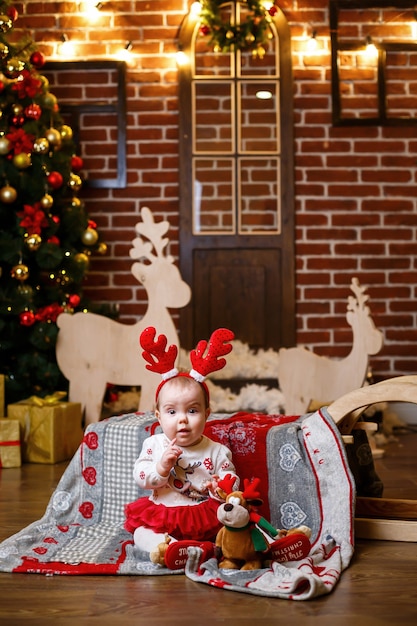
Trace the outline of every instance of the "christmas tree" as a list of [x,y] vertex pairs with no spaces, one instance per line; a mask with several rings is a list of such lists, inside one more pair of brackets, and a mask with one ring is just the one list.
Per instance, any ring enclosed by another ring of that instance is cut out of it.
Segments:
[[19,13],[9,0],[0,0],[0,373],[5,375],[7,402],[13,402],[34,395],[42,396],[67,389],[67,384],[56,363],[55,348],[58,331],[56,320],[60,312],[93,309],[82,295],[82,284],[89,267],[89,258],[92,252],[106,253],[106,244],[102,241],[80,198],[82,159],[77,155],[71,127],[64,123],[56,98],[50,90],[47,79],[39,72],[46,62],[44,56],[28,36],[14,28]]

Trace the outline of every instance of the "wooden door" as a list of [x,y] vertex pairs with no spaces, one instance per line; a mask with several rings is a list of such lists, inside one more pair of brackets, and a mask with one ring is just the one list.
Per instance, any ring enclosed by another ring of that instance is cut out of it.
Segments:
[[[216,327],[225,326],[234,330],[236,338],[255,348],[290,346],[295,344],[294,237],[292,80],[289,26],[279,10],[270,25],[270,36],[262,57],[249,51],[234,50],[217,53],[201,33],[198,20],[190,14],[181,28],[180,45],[190,63],[179,66],[180,105],[180,271],[193,292],[191,302],[180,314],[180,339],[182,347],[190,349],[200,338],[207,338]],[[244,18],[245,7],[238,2],[225,2],[224,19],[237,23]]]

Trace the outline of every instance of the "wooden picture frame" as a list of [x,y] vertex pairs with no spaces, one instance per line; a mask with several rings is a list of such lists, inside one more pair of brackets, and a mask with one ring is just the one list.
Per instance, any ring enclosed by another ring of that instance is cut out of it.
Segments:
[[[88,132],[97,134],[97,120],[103,119],[102,131],[106,133],[106,138],[101,145],[109,149],[111,153],[107,158],[108,162],[114,163],[114,167],[107,169],[99,165],[89,171],[89,157],[84,158],[87,176],[83,183],[86,187],[103,188],[126,188],[126,65],[125,61],[107,60],[90,60],[88,61],[51,61],[46,63],[42,72],[50,82],[50,90],[57,96],[60,112],[65,121],[73,128],[75,144],[88,144],[89,149],[94,144],[88,140]],[[82,122],[86,119],[94,120],[95,128],[89,131],[88,124]],[[104,79],[100,85],[100,76]],[[106,128],[106,121],[111,127]]]
[[[401,54],[409,55],[411,60],[417,51],[417,44],[412,42],[411,37],[402,41],[395,37],[395,30],[386,40],[380,39],[374,42],[377,49],[377,57],[374,74],[375,113],[371,115],[368,110],[362,117],[357,110],[353,113],[353,104],[349,114],[345,114],[342,100],[343,82],[342,77],[341,58],[344,54],[348,56],[364,50],[366,38],[355,39],[352,35],[347,42],[340,39],[340,12],[352,11],[363,12],[365,24],[367,9],[376,9],[397,11],[399,16],[408,12],[412,12],[416,18],[415,8],[417,4],[412,0],[400,0],[396,2],[392,0],[329,0],[331,48],[332,104],[332,120],[334,126],[369,126],[373,125],[392,126],[412,126],[417,125],[417,96],[415,100],[415,115],[408,114],[392,113],[388,96],[389,92],[389,59]],[[385,30],[394,29],[395,19],[391,22],[374,24],[374,28],[384,26]],[[350,82],[354,84],[355,74],[359,71],[357,67],[352,70]],[[371,88],[371,80],[368,75],[366,88]],[[417,83],[417,64],[415,70],[415,79]]]

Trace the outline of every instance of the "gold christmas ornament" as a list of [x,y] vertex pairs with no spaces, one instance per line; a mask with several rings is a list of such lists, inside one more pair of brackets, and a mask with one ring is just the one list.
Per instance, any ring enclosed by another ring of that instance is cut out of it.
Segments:
[[10,141],[6,138],[8,137],[4,136],[0,136],[0,154],[2,155],[6,155],[10,151],[11,147]]
[[72,139],[73,135],[73,131],[71,127],[67,125],[63,125],[60,130],[61,137],[63,141],[69,141]]
[[0,59],[5,59],[8,55],[9,53],[9,49],[7,45],[1,42],[0,43]]
[[106,243],[104,242],[100,242],[97,249],[98,254],[103,255],[104,255],[107,253],[108,247]]
[[36,233],[34,233],[29,235],[29,234],[25,236],[25,243],[27,247],[30,251],[37,251],[42,243],[42,239],[40,235]]
[[81,177],[71,172],[68,182],[69,187],[74,191],[78,191],[81,187],[82,183]]
[[44,95],[43,100],[43,104],[45,108],[52,109],[57,105],[57,99],[55,95],[49,92],[48,92]]
[[259,46],[259,47],[254,50],[253,49],[252,55],[254,58],[257,57],[261,60],[264,58],[265,54],[265,49],[261,46]]
[[5,71],[6,75],[10,78],[16,78],[23,70],[25,66],[24,62],[20,58],[12,57],[6,61],[5,67]]
[[52,127],[46,131],[45,136],[49,143],[50,144],[54,146],[60,146],[61,144],[61,136],[60,132],[56,129]]
[[90,227],[89,227],[82,233],[81,238],[82,242],[86,245],[91,246],[95,245],[98,239],[98,234],[96,230]]
[[81,206],[81,201],[78,197],[74,196],[71,200],[71,205],[73,208],[77,208]]
[[17,169],[26,169],[31,166],[32,162],[31,161],[31,155],[27,153],[23,153],[16,154],[13,158],[13,163]]
[[37,153],[38,154],[46,154],[49,150],[49,142],[46,137],[38,137],[35,141],[33,145],[33,151]]
[[10,204],[14,202],[16,200],[17,196],[17,192],[15,188],[9,185],[4,185],[0,190],[0,200],[6,204]]
[[50,194],[46,194],[40,199],[40,203],[43,209],[50,209],[53,205],[54,201],[52,196]]
[[7,15],[1,14],[0,17],[0,31],[4,33],[8,32],[12,27],[13,26],[13,22],[11,18]]
[[49,84],[50,84],[48,79],[43,75],[39,75],[38,78],[41,82],[46,92],[49,88]]
[[84,266],[87,268],[89,264],[89,259],[88,255],[82,252],[79,253],[78,253],[74,256],[74,260],[75,260],[77,264]]
[[13,278],[19,281],[26,281],[29,276],[29,269],[25,264],[21,263],[19,263],[12,268],[11,273],[12,278]]

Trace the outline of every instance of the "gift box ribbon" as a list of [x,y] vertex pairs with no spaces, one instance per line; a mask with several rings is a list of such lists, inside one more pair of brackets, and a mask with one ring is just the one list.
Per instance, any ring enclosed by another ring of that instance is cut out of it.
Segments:
[[44,397],[32,396],[23,402],[27,404],[39,407],[47,406],[51,406],[56,404],[64,398],[68,392],[58,391],[50,395]]
[[[0,447],[3,446],[20,446],[20,440],[12,440],[8,441],[0,441]],[[0,470],[3,466],[1,457],[0,456]]]

